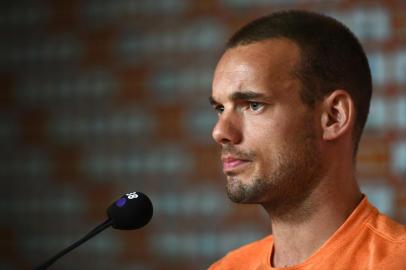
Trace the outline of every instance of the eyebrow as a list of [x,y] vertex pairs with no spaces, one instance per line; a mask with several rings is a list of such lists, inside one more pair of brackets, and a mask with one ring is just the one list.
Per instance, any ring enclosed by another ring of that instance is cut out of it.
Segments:
[[248,100],[257,98],[261,98],[265,96],[264,94],[251,91],[240,91],[238,92],[234,92],[234,93],[230,95],[230,99],[233,100]]
[[219,102],[215,101],[215,99],[211,96],[209,96],[209,101],[211,105],[217,105],[218,103]]
[[[265,96],[264,94],[251,91],[237,91],[239,92],[235,92],[230,95],[229,98],[234,101],[237,100],[249,100],[259,98],[264,98]],[[209,96],[209,101],[211,105],[216,105],[220,103],[216,101],[213,96]]]

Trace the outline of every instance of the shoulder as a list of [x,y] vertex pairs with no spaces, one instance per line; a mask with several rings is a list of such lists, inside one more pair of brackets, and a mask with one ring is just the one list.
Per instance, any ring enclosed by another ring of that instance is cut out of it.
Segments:
[[234,269],[238,266],[239,267],[246,266],[245,268],[252,266],[252,263],[260,263],[263,261],[262,258],[266,259],[267,255],[271,253],[272,245],[273,241],[272,236],[268,236],[262,239],[252,242],[234,250],[229,252],[228,254],[214,264],[210,266],[209,270],[222,269]]
[[393,243],[406,244],[406,228],[403,224],[398,223],[387,216],[378,212],[373,219],[368,220],[365,225],[378,237],[382,238],[382,240],[387,241]]
[[369,232],[367,240],[364,244],[364,246],[368,251],[369,257],[368,261],[369,269],[405,269],[406,265],[406,261],[405,257],[406,251],[406,228],[404,225],[400,224],[383,214],[376,212],[376,214],[364,224]]

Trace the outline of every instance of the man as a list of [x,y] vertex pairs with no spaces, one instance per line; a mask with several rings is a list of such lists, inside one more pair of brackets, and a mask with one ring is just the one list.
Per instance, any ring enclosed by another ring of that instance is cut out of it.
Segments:
[[378,212],[361,192],[355,178],[355,159],[357,148],[368,113],[371,94],[371,77],[366,56],[354,35],[342,24],[327,16],[301,11],[284,11],[261,18],[243,27],[231,38],[215,70],[210,101],[219,116],[213,131],[213,138],[221,147],[221,158],[224,172],[227,177],[227,193],[233,202],[261,204],[271,218],[272,235],[232,251],[209,268],[212,269],[386,269],[406,269],[406,228]]

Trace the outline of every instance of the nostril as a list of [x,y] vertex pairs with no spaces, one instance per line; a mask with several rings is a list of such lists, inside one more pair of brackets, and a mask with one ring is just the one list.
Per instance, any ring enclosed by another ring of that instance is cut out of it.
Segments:
[[223,144],[230,144],[230,140],[226,138],[222,138],[224,139],[221,139],[220,143]]

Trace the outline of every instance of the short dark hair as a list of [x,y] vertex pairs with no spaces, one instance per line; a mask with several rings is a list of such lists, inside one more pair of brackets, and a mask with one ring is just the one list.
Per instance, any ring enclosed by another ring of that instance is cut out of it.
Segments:
[[226,45],[226,49],[274,38],[286,38],[296,43],[300,49],[300,63],[294,73],[300,79],[302,86],[300,94],[302,101],[310,106],[314,106],[315,102],[320,100],[328,94],[335,90],[340,89],[346,90],[354,101],[356,113],[355,127],[353,135],[354,143],[354,155],[357,151],[359,142],[369,111],[370,101],[372,93],[372,84],[370,70],[367,58],[359,42],[353,33],[344,25],[331,17],[313,12],[296,10],[288,10],[274,13],[255,20],[244,26],[231,37]]

